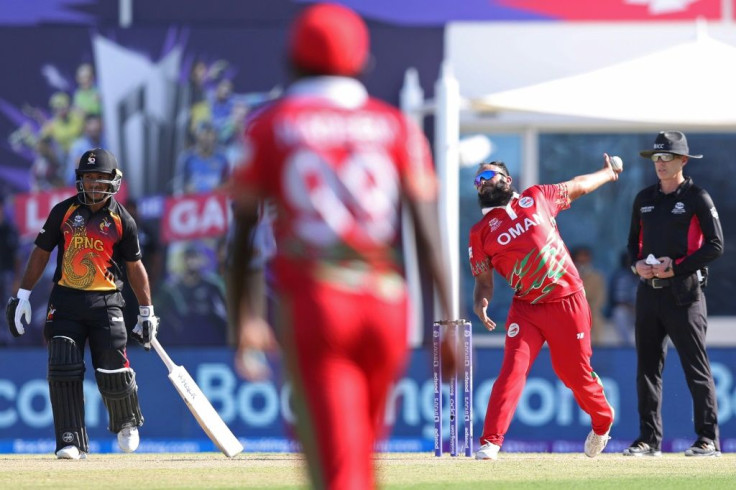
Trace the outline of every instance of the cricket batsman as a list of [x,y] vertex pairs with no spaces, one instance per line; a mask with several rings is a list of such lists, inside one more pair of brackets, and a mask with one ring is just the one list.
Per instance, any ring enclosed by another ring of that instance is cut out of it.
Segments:
[[57,265],[53,278],[54,286],[50,295],[43,334],[48,344],[48,381],[56,438],[56,456],[60,459],[86,459],[89,448],[85,420],[83,385],[85,371],[84,348],[88,341],[97,385],[109,415],[108,430],[117,434],[118,444],[123,452],[134,452],[139,444],[138,427],[143,424],[134,372],[126,355],[127,332],[123,317],[123,268],[140,305],[138,322],[132,333],[148,350],[157,330],[158,318],[154,315],[147,273],[142,263],[136,224],[125,208],[112,197],[121,189],[122,177],[115,156],[107,150],[97,148],[86,151],[80,158],[76,172],[76,186],[78,193],[54,206],[38,235],[16,295],[8,301],[6,315],[11,333],[17,337],[23,335],[31,319],[30,294],[45,269],[53,250],[57,248]]

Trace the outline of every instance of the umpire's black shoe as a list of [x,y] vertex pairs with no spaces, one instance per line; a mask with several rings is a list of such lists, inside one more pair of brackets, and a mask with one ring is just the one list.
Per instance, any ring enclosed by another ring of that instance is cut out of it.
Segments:
[[706,457],[717,457],[721,456],[721,452],[716,449],[714,443],[709,441],[703,440],[697,440],[691,447],[684,452],[685,456]]
[[640,441],[635,441],[631,446],[627,448],[623,451],[623,455],[625,456],[644,457],[642,456],[656,457],[660,457],[662,454],[661,450],[652,447],[647,443]]

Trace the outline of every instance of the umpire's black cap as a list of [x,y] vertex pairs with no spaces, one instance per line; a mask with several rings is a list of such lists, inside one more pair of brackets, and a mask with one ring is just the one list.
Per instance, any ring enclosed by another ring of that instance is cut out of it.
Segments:
[[702,158],[703,154],[693,155],[689,155],[689,147],[684,133],[677,131],[661,131],[657,136],[653,145],[653,148],[649,150],[644,150],[640,152],[640,156],[647,158],[656,153],[671,153],[692,158]]

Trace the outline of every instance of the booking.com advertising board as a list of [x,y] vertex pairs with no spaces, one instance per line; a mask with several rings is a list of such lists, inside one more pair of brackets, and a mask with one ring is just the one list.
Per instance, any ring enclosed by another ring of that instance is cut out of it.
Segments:
[[[255,383],[244,382],[232,369],[232,351],[225,349],[172,349],[170,354],[176,363],[184,365],[234,433],[244,444],[247,452],[286,452],[300,449],[290,438],[289,422],[293,421],[289,385],[281,382],[277,367],[274,381]],[[46,376],[47,355],[44,349],[4,349],[0,358],[0,453],[52,453],[54,449],[52,411],[49,403]],[[545,348],[532,369],[504,445],[504,451],[541,452],[579,452],[590,427],[589,418],[579,410],[570,391],[555,377]],[[168,381],[166,369],[156,354],[136,348],[129,351],[132,367],[136,370],[140,398],[145,421],[141,431],[141,452],[195,452],[216,450]],[[391,435],[378,449],[383,451],[430,452],[433,447],[433,386],[429,352],[423,349],[415,351],[405,375],[396,385],[386,411],[388,422],[394,426]],[[635,386],[635,352],[630,349],[596,349],[592,363],[601,377],[609,400],[616,410],[617,417],[607,451],[616,452],[628,446],[638,434],[637,405]],[[664,374],[664,395],[662,407],[665,433],[663,451],[684,451],[694,440],[691,398],[675,351],[670,349]],[[736,451],[736,357],[732,349],[710,349],[710,355],[718,396],[722,449],[725,453]],[[491,388],[501,363],[502,351],[496,348],[478,348],[475,352],[474,379],[474,433],[477,446]],[[107,431],[107,414],[95,384],[88,357],[85,384],[86,420],[93,453],[119,452],[114,436]],[[446,438],[449,433],[449,415],[446,411],[444,425]],[[449,388],[445,385],[445,410]],[[459,431],[462,446],[462,426]]]

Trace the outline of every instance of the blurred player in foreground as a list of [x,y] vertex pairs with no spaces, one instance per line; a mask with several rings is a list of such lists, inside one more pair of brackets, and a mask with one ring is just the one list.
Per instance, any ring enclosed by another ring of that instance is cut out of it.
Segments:
[[544,343],[548,344],[553,367],[558,377],[571,389],[578,404],[592,418],[592,429],[585,442],[585,454],[593,458],[605,448],[614,419],[613,409],[607,401],[599,378],[591,367],[591,312],[585,297],[583,284],[556,226],[555,218],[560,211],[569,208],[572,201],[593,191],[605,183],[617,180],[622,168],[613,169],[608,155],[604,155],[604,164],[601,170],[554,185],[535,185],[519,194],[514,190],[508,170],[503,162],[482,163],[476,173],[475,182],[483,218],[471,228],[469,245],[470,263],[475,280],[473,303],[476,314],[489,331],[497,326],[487,315],[487,309],[494,290],[493,269],[497,270],[515,291],[508,317],[504,356],[501,369],[491,391],[477,459],[496,460],[524,387],[528,373]]
[[88,439],[85,422],[83,383],[85,370],[84,359],[84,345],[89,341],[92,362],[98,387],[109,415],[109,430],[117,435],[119,446],[123,452],[134,452],[139,444],[138,427],[143,424],[138,398],[134,372],[126,355],[127,332],[123,318],[122,267],[126,267],[127,277],[140,305],[138,322],[132,332],[148,350],[157,330],[158,318],[154,316],[147,274],[142,264],[135,223],[126,210],[113,197],[120,188],[122,177],[115,157],[108,151],[97,148],[86,152],[81,156],[76,173],[78,194],[54,206],[36,239],[16,296],[9,300],[6,313],[11,333],[17,337],[25,333],[24,319],[27,326],[31,320],[30,294],[45,269],[53,249],[58,247],[54,286],[49,299],[44,335],[48,343],[48,379],[56,438],[56,454],[59,459],[85,459],[88,451]]
[[[277,250],[273,263],[278,298],[274,326],[293,387],[298,436],[306,455],[312,484],[316,488],[352,489],[375,488],[372,449],[383,433],[385,407],[389,390],[407,361],[407,294],[398,247],[401,201],[408,205],[414,218],[420,259],[438,292],[442,308],[447,311],[449,294],[437,225],[437,184],[426,137],[396,109],[370,97],[363,85],[354,78],[362,72],[369,54],[369,33],[362,19],[343,6],[319,3],[304,10],[292,26],[287,49],[296,80],[282,98],[255,116],[245,128],[246,158],[233,174],[236,223],[235,254],[229,284],[234,288],[240,337],[236,361],[245,378],[255,379],[264,374],[254,360],[261,351],[273,348],[276,342],[266,321],[257,314],[259,297],[246,270],[252,253],[251,234],[256,223],[259,200],[269,199],[276,208],[274,227]],[[454,352],[448,352],[447,370],[455,368]]]

